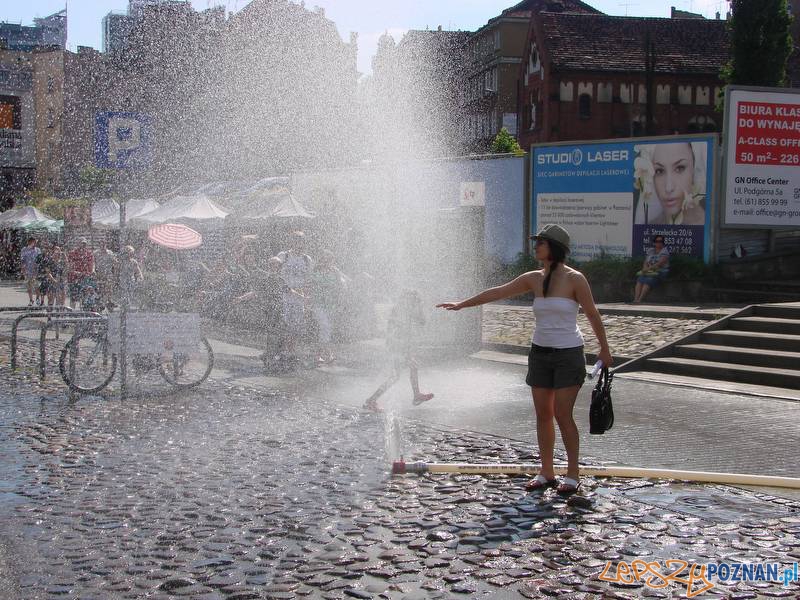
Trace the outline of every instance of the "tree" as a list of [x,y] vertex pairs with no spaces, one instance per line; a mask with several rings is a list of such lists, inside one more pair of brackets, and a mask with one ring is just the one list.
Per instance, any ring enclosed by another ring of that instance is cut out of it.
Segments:
[[79,183],[82,193],[91,197],[99,197],[108,193],[108,189],[113,180],[114,174],[113,170],[100,168],[94,166],[90,164],[86,164],[81,169],[79,173]]
[[786,64],[794,46],[790,30],[792,18],[787,9],[787,0],[731,0],[732,17],[729,22],[731,34],[731,60],[722,70],[722,79],[729,84],[775,87],[784,86],[786,78]]
[[492,143],[491,148],[491,153],[512,153],[518,156],[524,154],[524,152],[515,137],[511,135],[504,126],[498,133]]

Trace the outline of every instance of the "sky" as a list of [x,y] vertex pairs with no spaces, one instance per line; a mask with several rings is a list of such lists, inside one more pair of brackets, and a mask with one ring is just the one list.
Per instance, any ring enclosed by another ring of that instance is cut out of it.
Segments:
[[[356,31],[359,35],[358,70],[369,74],[371,57],[375,54],[378,38],[386,31],[398,41],[408,29],[434,29],[440,25],[445,29],[474,31],[505,9],[516,4],[515,0],[306,0],[306,7],[320,6],[325,9],[326,16],[336,24],[340,34],[345,41],[349,41],[349,32]],[[0,0],[0,20],[27,25],[33,25],[33,18],[45,16],[68,7],[68,48],[74,51],[79,45],[101,48],[101,19],[111,10],[125,12],[128,0]],[[718,10],[724,16],[729,7],[726,0],[583,0],[606,14],[618,15],[668,17],[672,6],[713,18]],[[249,0],[192,0],[193,7],[200,10],[216,5],[225,5],[228,11],[236,11],[248,4]]]

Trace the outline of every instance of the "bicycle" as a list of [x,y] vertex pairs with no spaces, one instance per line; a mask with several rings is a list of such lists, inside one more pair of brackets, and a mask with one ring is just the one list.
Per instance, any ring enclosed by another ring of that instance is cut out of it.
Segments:
[[[59,370],[66,385],[73,391],[84,393],[97,393],[109,385],[115,375],[118,361],[119,341],[110,339],[108,321],[77,326],[76,332],[62,350],[59,361]],[[183,347],[175,351],[174,343],[167,339],[162,342],[164,352],[152,352],[152,343],[146,352],[131,352],[130,365],[134,371],[142,373],[157,368],[162,378],[175,388],[186,389],[198,386],[208,378],[214,365],[214,353],[207,338],[200,336],[198,348],[190,349]]]

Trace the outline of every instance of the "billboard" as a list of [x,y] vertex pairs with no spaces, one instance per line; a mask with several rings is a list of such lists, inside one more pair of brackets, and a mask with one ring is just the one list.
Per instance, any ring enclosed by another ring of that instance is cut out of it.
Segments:
[[98,112],[95,117],[95,165],[100,168],[117,169],[135,169],[147,166],[150,159],[150,118],[146,115],[140,113],[126,112]]
[[726,89],[723,182],[724,202],[723,225],[730,227],[763,228],[800,227],[800,90],[730,86]]
[[531,231],[547,223],[559,224],[569,231],[572,239],[572,256],[580,262],[602,255],[625,257],[645,255],[655,234],[663,235],[670,253],[710,259],[710,230],[716,135],[688,135],[579,143],[564,143],[534,146],[531,151],[532,178]]
[[35,168],[35,118],[32,91],[32,75],[25,71],[8,71],[0,68],[0,167],[25,168]]

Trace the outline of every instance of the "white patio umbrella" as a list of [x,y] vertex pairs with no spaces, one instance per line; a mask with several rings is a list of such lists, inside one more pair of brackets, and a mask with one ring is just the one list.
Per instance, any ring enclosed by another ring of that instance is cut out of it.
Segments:
[[132,226],[139,228],[148,228],[153,224],[179,221],[202,222],[212,225],[217,225],[221,224],[229,212],[206,196],[179,196],[169,200],[157,209],[131,219]]
[[34,207],[30,206],[25,206],[7,210],[0,214],[0,229],[17,229],[25,227],[37,222],[47,222],[52,221],[52,219]]
[[[103,200],[98,207],[97,214],[94,207],[98,205],[97,201],[93,206],[92,213],[92,224],[97,227],[104,228],[119,228],[119,204],[113,200]],[[126,223],[129,223],[132,219],[158,209],[161,205],[153,199],[131,199],[126,202]]]

